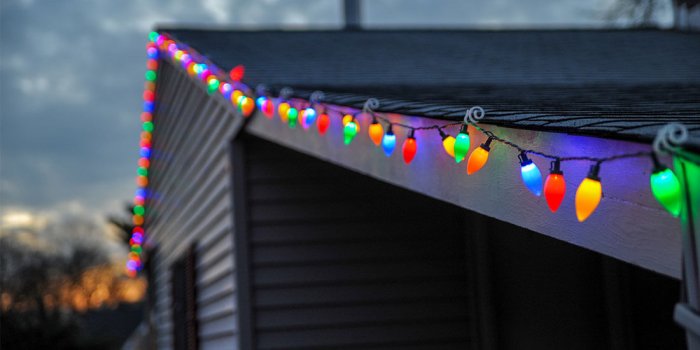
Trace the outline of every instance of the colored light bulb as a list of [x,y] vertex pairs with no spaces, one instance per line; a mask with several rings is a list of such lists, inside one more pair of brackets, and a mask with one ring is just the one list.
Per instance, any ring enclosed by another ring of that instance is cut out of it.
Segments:
[[679,216],[682,208],[682,200],[680,183],[673,171],[667,167],[658,162],[655,156],[652,156],[654,163],[654,168],[651,175],[650,180],[651,189],[654,196],[665,209],[674,216]]
[[287,124],[288,120],[287,114],[290,108],[290,107],[289,103],[285,102],[283,102],[278,105],[278,116],[279,114],[281,120]]
[[519,157],[521,168],[521,175],[524,182],[526,186],[534,195],[539,196],[542,194],[542,178],[541,173],[539,169],[527,156],[525,152],[521,152],[518,157]]
[[156,77],[156,72],[152,70],[150,70],[146,72],[145,75],[146,80],[151,81],[155,81],[157,76]]
[[599,168],[599,163],[591,166],[588,176],[582,181],[577,190],[575,199],[576,209],[576,213],[578,221],[581,222],[585,221],[595,210],[600,202],[602,195],[602,185],[598,176]]
[[203,81],[208,82],[209,77],[213,75],[209,69],[203,69],[199,74],[199,78]]
[[144,122],[142,125],[143,130],[145,131],[152,132],[154,127],[153,123],[149,121],[148,122]]
[[469,150],[470,146],[470,139],[468,131],[468,126],[464,123],[455,139],[453,151],[456,163],[459,163],[464,160]]
[[231,98],[230,98],[232,102],[233,103],[237,105],[239,100],[242,95],[243,97],[243,92],[237,89],[233,89],[235,90],[231,93]]
[[243,79],[245,72],[245,67],[242,65],[238,65],[231,69],[231,70],[229,74],[230,78],[234,81],[240,81]]
[[349,145],[357,134],[359,129],[357,124],[355,120],[353,119],[344,126],[344,144]]
[[489,137],[486,142],[481,145],[473,151],[468,160],[467,167],[467,174],[470,175],[475,173],[478,171],[487,163],[489,155],[490,149],[490,145],[493,139]]
[[297,124],[298,120],[298,111],[295,107],[290,107],[286,113],[289,127],[291,128],[295,128]]
[[330,119],[328,115],[324,113],[322,113],[318,118],[317,123],[317,127],[320,134],[323,135],[325,134],[330,124]]
[[382,126],[375,118],[372,123],[370,125],[368,129],[369,136],[373,143],[378,146],[381,144],[384,135],[384,131]]
[[188,64],[186,69],[188,74],[191,76],[193,76],[197,74],[197,64],[193,62],[192,62]]
[[269,99],[266,98],[261,107],[260,108],[263,113],[268,119],[272,119],[274,115],[274,106],[273,102]]
[[219,86],[220,82],[218,79],[214,78],[209,78],[208,81],[208,89],[207,89],[209,94],[212,94],[217,91]]
[[249,117],[253,111],[255,107],[255,104],[252,99],[246,96],[241,96],[238,100],[238,106],[239,110],[243,115],[245,117]]
[[358,134],[360,131],[360,127],[359,123],[356,122],[354,116],[350,114],[345,114],[342,120],[342,123],[344,127],[351,121],[355,121],[356,127]]
[[157,48],[153,47],[149,47],[147,50],[147,57],[150,59],[157,59],[159,55],[157,54],[159,53]]
[[389,127],[382,140],[382,147],[386,156],[391,156],[396,144],[396,137],[392,130],[392,126],[390,123]]
[[145,212],[145,208],[141,205],[135,205],[133,209],[133,213],[136,215],[141,215],[143,216]]
[[155,106],[154,102],[150,101],[145,101],[144,104],[144,111],[147,112],[152,113],[154,110]]
[[556,160],[551,162],[550,173],[547,177],[544,186],[544,194],[549,207],[552,212],[556,212],[562,203],[566,190],[566,185],[563,173],[560,168],[560,160]]
[[438,129],[440,135],[442,139],[442,141],[443,147],[445,151],[450,157],[454,157],[455,155],[454,150],[455,152],[455,145],[456,139],[452,136],[445,133],[442,129]]
[[148,184],[148,178],[144,176],[137,176],[136,182],[138,187],[146,187]]
[[412,128],[407,138],[404,142],[402,148],[404,162],[407,164],[411,163],[415,156],[417,151],[417,143],[415,137],[415,130]]
[[220,92],[226,99],[230,99],[233,91],[233,88],[231,84],[226,82],[220,84],[219,88]]
[[155,95],[153,91],[147,90],[143,92],[143,99],[146,101],[154,101],[155,97]]
[[304,110],[304,112],[303,125],[304,129],[308,129],[313,123],[315,123],[317,116],[316,110],[310,107]]
[[158,67],[158,61],[154,59],[148,59],[146,64],[147,70],[151,70],[155,71]]

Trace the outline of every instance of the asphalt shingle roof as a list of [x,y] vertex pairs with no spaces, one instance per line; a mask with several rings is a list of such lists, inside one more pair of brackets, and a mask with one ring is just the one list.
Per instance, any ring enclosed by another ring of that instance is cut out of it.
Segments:
[[481,122],[512,127],[593,135],[649,142],[660,126],[672,121],[685,123],[691,132],[690,148],[700,149],[700,34],[652,30],[616,31],[350,31],[241,31],[162,29],[178,40],[192,47],[224,69],[229,69],[240,63],[246,66],[246,81],[252,85],[263,83],[275,89],[285,86],[294,87],[296,96],[307,97],[310,91],[318,89],[325,91],[327,101],[360,107],[368,96],[380,98],[382,111],[455,120],[461,119],[466,108],[478,104],[486,109],[487,117]]

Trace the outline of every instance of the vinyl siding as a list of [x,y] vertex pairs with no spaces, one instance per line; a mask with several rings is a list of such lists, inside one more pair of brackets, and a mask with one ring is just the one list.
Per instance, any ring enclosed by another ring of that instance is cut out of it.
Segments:
[[168,349],[173,347],[171,272],[171,265],[183,255],[191,244],[195,244],[196,256],[196,282],[198,337],[200,349],[236,348],[237,328],[235,298],[236,289],[234,275],[230,179],[229,141],[240,127],[240,117],[233,114],[223,99],[210,96],[181,70],[164,61],[159,72],[157,108],[154,117],[153,153],[149,188],[150,194],[146,226],[148,238],[160,250],[157,259],[154,263],[156,303],[154,307],[154,322],[157,332],[157,348]]
[[470,343],[469,292],[465,257],[466,245],[463,233],[464,215],[460,209],[383,183],[252,137],[247,137],[245,147],[251,279],[255,349],[266,349],[377,348],[386,349],[454,349],[467,347]]

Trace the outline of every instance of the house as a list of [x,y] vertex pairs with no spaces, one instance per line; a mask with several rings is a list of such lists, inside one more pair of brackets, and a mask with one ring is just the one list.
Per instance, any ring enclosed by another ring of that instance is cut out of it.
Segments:
[[[670,348],[697,348],[698,273],[695,245],[700,179],[700,34],[657,30],[485,31],[232,31],[162,28],[151,35],[147,79],[134,241],[129,268],[132,273],[145,267],[150,281],[148,324],[156,348],[195,349],[235,349]],[[680,183],[676,205],[660,204],[650,189],[650,175],[658,172],[652,157],[673,169]],[[651,152],[654,138],[670,122],[682,125],[659,151]],[[541,192],[551,165],[560,185]],[[456,152],[455,142],[469,150],[459,163],[451,152]],[[482,157],[467,174],[467,164],[475,151]],[[687,129],[687,141],[674,145],[680,133]],[[602,188],[603,197],[597,205],[596,190]]]

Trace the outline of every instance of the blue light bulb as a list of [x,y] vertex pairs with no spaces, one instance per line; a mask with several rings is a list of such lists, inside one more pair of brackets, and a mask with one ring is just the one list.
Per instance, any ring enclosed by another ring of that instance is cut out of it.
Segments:
[[317,115],[316,110],[310,107],[305,109],[305,121],[306,127],[308,127],[314,123],[315,123]]
[[390,124],[389,127],[387,131],[382,139],[382,147],[384,151],[387,156],[391,156],[396,144],[396,137],[392,130],[392,128]]
[[158,50],[154,47],[149,47],[147,50],[147,54],[148,58],[153,59],[158,59]]
[[526,186],[531,192],[537,196],[541,196],[543,184],[541,173],[537,166],[530,160],[524,152],[521,152],[519,156],[521,167],[521,175],[524,182]]
[[263,105],[267,97],[261,96],[256,99],[256,105],[258,109],[262,109],[262,105]]

